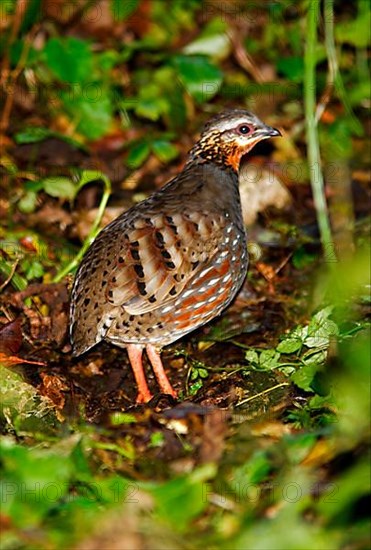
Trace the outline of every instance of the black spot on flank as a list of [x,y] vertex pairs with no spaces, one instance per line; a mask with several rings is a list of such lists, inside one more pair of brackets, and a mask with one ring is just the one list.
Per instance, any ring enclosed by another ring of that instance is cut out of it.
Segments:
[[132,241],[130,244],[131,247],[139,247],[139,241]]
[[112,278],[112,282],[115,283],[116,283],[117,280],[115,276],[113,277]]
[[174,222],[173,218],[171,216],[167,216],[165,217],[169,225],[169,226],[176,235],[178,234],[178,229]]
[[171,260],[170,262],[166,262],[165,265],[170,269],[174,269],[176,267],[174,263]]
[[139,261],[140,259],[139,255],[139,251],[134,249],[135,250],[131,250],[131,254],[134,260]]
[[161,256],[162,254],[163,258],[167,259],[171,259],[171,255],[167,250],[163,250],[162,252],[161,250]]
[[135,271],[138,276],[138,277],[143,278],[144,276],[144,270],[142,265],[140,264],[134,264],[134,266],[133,266]]
[[137,283],[137,287],[139,292],[142,296],[145,296],[147,294],[146,289],[146,284],[143,282],[138,281]]
[[90,298],[85,298],[84,303],[85,306],[88,306],[90,302]]
[[108,271],[106,270],[104,270],[103,273],[103,277],[106,277],[108,275]]
[[129,321],[133,322],[135,318],[135,316],[134,315],[130,315],[129,320]]
[[112,298],[113,296],[113,291],[111,290],[109,290],[108,293],[109,298]]
[[94,306],[94,310],[98,309],[99,305],[98,302],[95,302]]
[[153,295],[147,300],[151,303],[155,303],[157,300],[155,296]]
[[152,333],[154,329],[152,327],[148,327],[147,330],[148,333]]
[[163,236],[161,232],[157,231],[155,233],[155,238],[159,247],[163,247],[165,243],[164,237]]
[[199,263],[199,261],[194,261],[196,262],[192,262],[191,267],[192,265],[192,269],[196,269],[198,267]]
[[104,287],[107,283],[107,281],[102,281],[101,286],[102,287]]
[[118,260],[119,263],[124,263],[125,259],[124,261],[124,257],[120,256]]
[[170,295],[173,296],[177,294],[177,292],[176,287],[172,287],[170,291],[169,292]]

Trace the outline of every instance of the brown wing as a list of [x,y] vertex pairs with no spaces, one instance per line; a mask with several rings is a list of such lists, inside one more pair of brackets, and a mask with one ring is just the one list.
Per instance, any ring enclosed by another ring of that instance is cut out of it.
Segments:
[[208,264],[217,252],[219,242],[222,237],[225,220],[221,215],[207,216],[199,211],[191,214],[177,213],[171,215],[157,214],[151,217],[137,218],[132,228],[122,235],[116,262],[109,276],[106,291],[107,300],[113,307],[122,306],[128,314],[135,315],[146,313],[175,300],[191,280],[196,270]]

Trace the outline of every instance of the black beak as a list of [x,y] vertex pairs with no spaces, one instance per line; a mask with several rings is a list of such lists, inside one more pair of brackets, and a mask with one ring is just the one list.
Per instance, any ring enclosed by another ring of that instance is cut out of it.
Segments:
[[281,132],[277,129],[271,127],[267,125],[265,125],[260,128],[258,128],[256,133],[260,136],[263,137],[278,137],[282,136]]

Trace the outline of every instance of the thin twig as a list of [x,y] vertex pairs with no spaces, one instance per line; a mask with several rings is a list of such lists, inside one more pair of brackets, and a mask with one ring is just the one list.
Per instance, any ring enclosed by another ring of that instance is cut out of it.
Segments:
[[9,57],[10,48],[16,39],[25,13],[27,9],[29,0],[20,0],[16,2],[15,11],[13,17],[11,30],[4,53],[1,73],[1,85],[4,85],[8,78],[10,62]]
[[247,52],[242,43],[241,40],[236,32],[233,33],[229,31],[227,34],[233,46],[234,55],[236,60],[241,67],[243,69],[254,78],[254,80],[260,84],[262,84],[267,81],[264,76],[259,69],[255,64],[252,59]]
[[6,280],[1,284],[0,288],[0,292],[7,286],[12,279],[13,277],[19,262],[19,259],[16,259],[13,265],[12,265],[10,273]]
[[99,232],[99,226],[101,222],[107,202],[111,193],[111,183],[107,176],[100,172],[96,171],[84,171],[80,180],[78,188],[81,189],[86,184],[95,180],[102,180],[104,185],[104,192],[99,206],[97,215],[87,237],[84,242],[83,245],[77,255],[54,277],[53,282],[56,283],[60,282],[67,274],[78,266],[88,248]]
[[31,47],[33,38],[36,32],[35,28],[25,39],[19,60],[16,67],[10,74],[7,83],[3,82],[3,86],[5,89],[6,97],[2,114],[0,124],[0,128],[3,134],[8,127],[9,123],[10,116],[13,104],[15,95],[15,84],[20,74],[23,70],[28,56],[29,51]]
[[236,406],[241,406],[241,405],[251,401],[259,397],[277,389],[281,387],[288,386],[291,384],[287,382],[283,382],[256,394],[241,401],[236,404]]

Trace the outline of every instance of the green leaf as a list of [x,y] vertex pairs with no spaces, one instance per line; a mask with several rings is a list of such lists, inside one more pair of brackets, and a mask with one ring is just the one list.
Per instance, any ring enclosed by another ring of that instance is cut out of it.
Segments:
[[334,123],[327,127],[321,129],[320,136],[320,142],[324,150],[324,152],[328,161],[334,161],[334,159],[350,159],[353,153],[353,144],[352,140],[353,128],[353,123],[351,118],[343,116],[345,117],[339,117]]
[[304,343],[307,347],[311,348],[328,346],[330,339],[338,335],[339,331],[338,327],[335,322],[328,318],[332,311],[332,306],[329,306],[316,313],[312,318],[308,326],[308,336],[305,338]]
[[282,353],[289,354],[293,353],[301,348],[302,344],[302,340],[295,338],[288,338],[279,343],[279,344],[276,348],[278,352]]
[[[50,69],[61,81],[73,83],[73,84],[86,82],[92,76],[93,66],[93,57],[88,42],[72,37],[66,38],[50,38],[46,44],[44,50],[46,64]],[[70,93],[74,93],[72,89]]]
[[350,102],[353,106],[357,106],[365,103],[370,100],[370,92],[371,86],[370,79],[367,79],[364,81],[353,84],[351,89],[348,90],[348,97]]
[[[20,275],[16,272],[13,272],[13,266],[8,262],[3,259],[2,255],[0,255],[0,272],[1,276],[5,279],[11,278],[11,283],[13,287],[17,290],[24,290],[27,288],[28,284],[25,278]],[[3,402],[0,398],[0,405],[3,405]]]
[[232,47],[231,42],[226,32],[227,28],[225,22],[220,20],[219,18],[216,18],[208,24],[203,30],[202,34],[193,41],[189,43],[183,48],[183,52],[187,55],[193,55],[197,54],[202,55],[206,55],[218,60],[222,60],[229,56]]
[[57,497],[61,499],[67,494],[72,471],[71,464],[62,453],[32,449],[18,445],[9,440],[2,440],[0,444],[2,460],[2,465],[6,473],[6,478],[10,486],[23,487],[27,490],[34,491],[33,495],[26,498],[19,489],[11,494],[7,494],[6,498],[2,500],[2,511],[11,517],[15,526],[24,528],[26,520],[28,528],[35,527],[47,511],[53,509],[58,501]]
[[206,58],[199,56],[188,57],[186,56],[176,56],[173,62],[178,71],[179,78],[190,95],[199,103],[204,103],[218,93],[223,77],[221,71]]
[[93,182],[98,181],[104,178],[104,177],[103,173],[97,170],[83,170],[79,176],[79,179],[77,189],[79,190],[84,186]]
[[290,378],[292,382],[305,391],[314,392],[311,386],[314,378],[319,368],[317,363],[312,365],[302,367],[293,374],[292,374]]
[[64,135],[58,132],[53,131],[46,128],[38,127],[30,126],[32,127],[27,127],[22,130],[15,135],[15,139],[17,144],[36,143],[42,141],[51,137],[54,137],[63,141],[70,144],[71,146],[76,147],[81,149],[85,149],[82,143],[74,139]]
[[201,467],[187,475],[173,479],[169,481],[150,488],[149,491],[155,499],[156,503],[154,513],[160,517],[162,521],[169,523],[177,532],[184,532],[192,520],[193,520],[201,514],[207,505],[208,500],[205,497],[206,481],[215,475],[215,469],[213,465],[209,464]]
[[276,368],[278,366],[278,362],[280,357],[280,353],[277,352],[273,349],[269,349],[267,350],[263,350],[260,355],[259,360],[259,366],[264,369],[269,370]]
[[209,375],[208,371],[207,370],[207,369],[202,368],[198,368],[198,374],[200,378],[204,379],[208,377]]
[[139,98],[138,102],[135,108],[135,113],[139,116],[153,121],[157,121],[163,113],[165,113],[168,109],[168,103],[166,99],[160,97],[146,98]]
[[52,197],[61,198],[72,200],[74,198],[76,191],[76,187],[70,179],[66,177],[55,176],[46,178],[42,182],[44,191]]
[[139,0],[112,0],[111,7],[112,12],[115,20],[122,21],[127,18],[137,9],[139,4]]
[[291,57],[283,57],[278,59],[277,64],[277,70],[285,76],[291,80],[295,82],[302,82],[304,75],[304,64],[303,57],[298,57],[293,56]]
[[21,212],[25,213],[29,213],[34,212],[36,206],[37,200],[37,193],[36,193],[32,191],[27,191],[23,196],[18,203],[18,207]]
[[118,64],[120,60],[120,56],[118,52],[110,49],[102,52],[99,56],[95,53],[95,58],[97,62],[98,67],[102,72],[107,73],[117,64]]
[[265,452],[261,451],[255,451],[253,455],[241,466],[236,468],[234,472],[233,481],[236,485],[240,484],[240,487],[249,485],[250,484],[257,484],[263,481],[269,473],[271,469],[271,465]]
[[137,421],[136,417],[132,414],[129,413],[115,412],[110,417],[111,424],[115,426],[117,425],[126,424],[136,423]]
[[152,448],[161,447],[163,446],[165,442],[165,438],[163,433],[161,432],[153,432],[151,435],[150,440],[150,444],[148,445]]
[[308,326],[305,326],[303,327],[299,325],[290,333],[290,338],[300,339],[303,342],[308,335]]
[[190,385],[189,391],[190,395],[195,395],[203,386],[203,384],[202,379],[199,379]]
[[304,246],[302,246],[295,251],[292,258],[292,263],[295,268],[300,270],[306,267],[314,262],[318,256],[315,254],[307,251]]
[[[135,113],[139,116],[155,121],[159,119],[162,114],[168,112],[169,108],[169,96],[164,91],[164,86],[157,82],[146,83],[145,85],[141,84],[139,90],[139,92],[135,107]],[[157,81],[157,76],[158,71],[155,75]]]
[[135,169],[142,165],[149,155],[150,153],[150,148],[147,142],[139,142],[134,145],[130,148],[128,156],[126,162],[129,167]]
[[161,161],[166,163],[169,162],[178,156],[179,152],[175,145],[171,144],[169,141],[163,140],[157,140],[152,143],[152,149],[154,153],[158,158]]
[[259,358],[258,353],[254,350],[249,350],[245,352],[245,358],[249,363],[258,364],[259,362]]
[[198,369],[194,367],[191,368],[190,376],[190,380],[195,380],[197,379],[199,374],[198,373]]
[[355,20],[340,22],[338,21],[335,27],[335,37],[338,42],[350,44],[359,48],[367,48],[369,44],[371,22],[369,6],[369,3],[365,1],[360,1],[359,4],[361,7],[361,12]]
[[15,135],[15,139],[17,144],[23,144],[34,143],[42,141],[51,136],[52,132],[48,129],[40,127],[26,127]]
[[[23,6],[26,8],[25,13],[22,14],[20,30],[20,34],[25,35],[28,30],[40,20],[41,16],[43,12],[42,0],[33,0],[27,3]],[[6,2],[3,3],[6,4]]]
[[39,261],[35,260],[25,260],[22,262],[22,266],[25,272],[25,277],[26,275],[27,280],[30,280],[42,277],[44,274],[44,269],[42,265]]
[[327,355],[325,350],[316,350],[317,346],[315,346],[314,352],[312,348],[302,356],[302,360],[305,364],[306,365],[320,365],[324,363]]
[[77,130],[92,140],[98,139],[107,133],[112,121],[113,111],[113,107],[109,93],[99,82],[95,83],[91,82],[88,87],[77,86],[72,94],[65,92],[61,92],[61,97],[66,109],[73,119],[77,120]]

